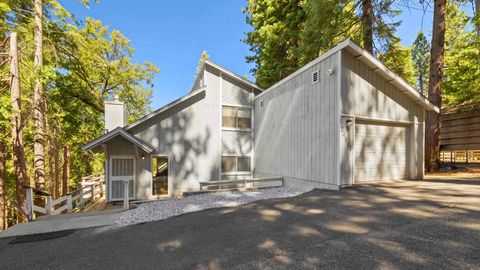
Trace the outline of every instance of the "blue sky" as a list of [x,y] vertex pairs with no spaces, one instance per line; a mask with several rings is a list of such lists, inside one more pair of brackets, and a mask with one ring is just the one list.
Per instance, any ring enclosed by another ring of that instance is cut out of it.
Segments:
[[[138,62],[151,61],[161,69],[154,79],[155,86],[152,102],[152,107],[157,108],[187,93],[193,82],[195,69],[202,50],[207,50],[211,60],[227,68],[240,75],[248,75],[252,79],[249,72],[253,65],[245,63],[245,56],[249,54],[248,46],[242,42],[245,32],[251,28],[245,23],[245,16],[241,11],[246,5],[247,0],[179,0],[173,1],[161,0],[102,0],[97,4],[93,3],[89,10],[74,0],[60,0],[61,4],[80,19],[84,20],[87,16],[99,19],[111,28],[119,30],[132,41],[132,45],[136,48],[134,60]],[[394,19],[402,20],[402,24],[397,30],[397,34],[401,37],[403,45],[411,45],[421,25],[423,12],[416,9],[408,9],[398,4],[397,8],[404,9],[402,15]],[[429,39],[432,19],[431,11],[425,13],[423,21],[424,31]]]

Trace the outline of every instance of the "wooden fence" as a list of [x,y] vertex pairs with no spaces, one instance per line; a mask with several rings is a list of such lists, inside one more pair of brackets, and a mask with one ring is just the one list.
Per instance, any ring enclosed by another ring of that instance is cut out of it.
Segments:
[[[51,194],[28,186],[24,186],[26,193],[26,214],[29,220],[33,220],[35,217],[35,213],[40,213],[48,216],[60,214],[64,212],[71,213],[76,209],[82,210],[87,202],[94,202],[98,199],[104,196],[104,175],[98,175],[96,176],[90,176],[82,178],[82,187],[73,191],[62,197],[53,200]],[[35,205],[34,195],[45,198],[45,207],[41,206]],[[83,183],[88,181],[87,185]]]

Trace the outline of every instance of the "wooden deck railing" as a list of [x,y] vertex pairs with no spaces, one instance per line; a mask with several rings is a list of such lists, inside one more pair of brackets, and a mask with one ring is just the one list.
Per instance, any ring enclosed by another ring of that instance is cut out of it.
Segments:
[[[30,221],[33,220],[35,216],[35,212],[43,214],[48,216],[60,214],[63,212],[72,213],[75,208],[82,209],[85,205],[85,203],[89,201],[93,203],[104,195],[104,175],[98,175],[96,176],[82,177],[82,187],[75,190],[61,197],[54,200],[52,199],[52,195],[46,192],[28,186],[24,186],[26,193],[26,213]],[[45,207],[35,205],[34,195],[40,196],[45,198]],[[83,185],[84,181],[83,180],[89,180],[87,184]]]

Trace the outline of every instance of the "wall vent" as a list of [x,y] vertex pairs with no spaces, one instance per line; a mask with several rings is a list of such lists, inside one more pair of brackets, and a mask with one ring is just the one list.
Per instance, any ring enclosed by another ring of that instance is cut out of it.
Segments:
[[315,70],[317,71],[312,72],[312,84],[317,83],[319,80],[319,70]]

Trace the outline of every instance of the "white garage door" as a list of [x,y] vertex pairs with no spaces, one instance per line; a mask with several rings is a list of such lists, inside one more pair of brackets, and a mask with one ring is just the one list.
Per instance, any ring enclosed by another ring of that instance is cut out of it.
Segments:
[[408,179],[409,141],[409,128],[406,126],[360,122],[355,123],[355,182],[381,180]]

